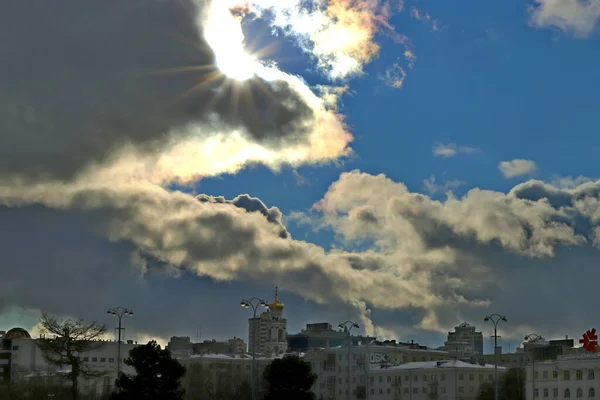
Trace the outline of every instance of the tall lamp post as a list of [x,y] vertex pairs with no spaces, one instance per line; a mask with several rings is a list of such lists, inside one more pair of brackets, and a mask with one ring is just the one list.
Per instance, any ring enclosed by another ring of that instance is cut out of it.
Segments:
[[350,365],[351,343],[351,330],[354,328],[359,328],[359,325],[352,321],[345,321],[337,326],[347,332],[348,336],[347,335],[348,341],[348,356],[347,387],[347,399],[350,400]]
[[497,356],[498,356],[497,351],[497,326],[500,321],[507,322],[507,318],[498,314],[494,313],[485,317],[484,322],[491,322],[494,326],[494,377],[495,381],[494,392],[494,399],[498,400],[498,371],[497,367],[498,363]]
[[253,331],[252,340],[250,344],[252,345],[252,388],[252,399],[255,400],[256,398],[256,344],[259,342],[257,337],[256,330],[257,326],[256,315],[258,307],[260,306],[268,308],[267,303],[262,299],[255,297],[247,299],[243,299],[240,304],[242,308],[251,308],[253,311]]
[[120,374],[121,358],[120,350],[121,342],[121,331],[125,329],[122,326],[122,317],[126,315],[130,316],[134,315],[132,310],[122,307],[112,308],[108,309],[107,314],[118,317],[118,328],[116,328],[118,331],[117,356],[117,377],[118,379]]
[[[535,350],[532,349],[531,353],[532,369],[532,399],[535,399]],[[524,340],[529,342],[530,343],[534,343],[543,340],[541,336],[534,333],[524,336]]]

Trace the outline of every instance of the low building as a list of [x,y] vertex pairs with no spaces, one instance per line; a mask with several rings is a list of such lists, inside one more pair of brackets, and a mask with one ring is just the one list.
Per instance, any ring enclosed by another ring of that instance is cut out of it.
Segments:
[[[281,357],[268,357],[256,356],[254,363],[252,356],[248,354],[227,355],[225,354],[203,354],[201,355],[192,355],[185,357],[176,357],[179,362],[186,367],[186,376],[184,379],[184,384],[186,391],[186,396],[195,398],[202,397],[202,386],[207,386],[215,390],[223,387],[234,388],[245,381],[252,385],[252,372],[253,364],[256,369],[255,381],[258,393],[264,392],[266,388],[265,383],[262,377],[265,369],[273,360]],[[196,377],[190,376],[196,373],[202,374]],[[207,382],[206,378],[210,378],[211,382]]]
[[304,355],[304,360],[311,363],[312,369],[317,375],[317,380],[314,389],[318,399],[321,395],[325,399],[338,399],[340,389],[345,394],[346,386],[340,388],[341,384],[350,378],[352,392],[358,390],[359,394],[352,399],[365,398],[360,396],[361,390],[366,390],[366,383],[370,371],[389,365],[402,364],[414,362],[434,362],[448,359],[448,352],[423,348],[415,344],[380,345],[373,342],[365,345],[336,347],[337,348],[318,348],[307,351]]
[[590,399],[600,396],[600,353],[572,352],[568,354],[559,355],[555,360],[549,360],[531,363],[525,367],[526,373],[526,400],[543,399],[585,398]]
[[[44,376],[69,372],[66,368],[61,369],[46,362],[37,341],[44,338],[33,339],[27,331],[21,328],[14,328],[3,334],[0,338],[0,375],[9,381],[27,379],[36,376]],[[91,344],[90,350],[79,354],[85,364],[91,369],[99,373],[97,378],[86,379],[82,377],[79,383],[79,387],[83,393],[95,393],[99,395],[112,390],[116,376],[118,345],[117,341],[96,341]],[[120,344],[121,360],[127,358],[129,351],[136,346],[138,342],[128,341]],[[131,367],[121,364],[121,371],[132,375],[135,371]]]
[[[348,334],[340,330],[334,330],[331,324],[327,322],[307,324],[305,329],[302,329],[299,333],[287,335],[288,351],[304,352],[312,348],[324,348],[341,346],[346,344],[348,340]],[[350,339],[354,344],[371,342],[376,339],[375,337],[363,336],[351,336]]]

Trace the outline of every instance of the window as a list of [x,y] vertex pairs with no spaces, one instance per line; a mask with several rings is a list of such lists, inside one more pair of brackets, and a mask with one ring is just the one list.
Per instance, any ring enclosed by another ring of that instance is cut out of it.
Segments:
[[543,371],[542,375],[544,379],[548,379],[548,371]]
[[558,372],[557,370],[553,370],[553,375],[552,373],[553,379],[558,379]]
[[488,380],[491,381],[495,380],[494,379],[492,374],[489,374],[488,376]]
[[381,376],[379,376],[379,382],[382,383],[383,381],[383,377]]
[[459,380],[464,380],[464,375],[465,374],[461,373],[459,375]]
[[[97,357],[92,357],[92,362],[97,362]],[[212,367],[212,364],[211,365]]]
[[391,388],[387,388],[387,394],[391,394]]
[[444,394],[446,393],[446,387],[442,386],[441,389],[441,393]]
[[535,379],[538,379],[539,377],[539,372],[537,371],[535,371],[534,374]]
[[588,397],[592,398],[595,397],[595,389],[593,388],[589,388],[588,395]]
[[342,361],[342,356],[343,358],[342,354],[339,354],[338,356],[338,360],[341,361]]
[[83,361],[85,362],[89,361],[89,357],[83,357]]
[[588,371],[588,380],[592,380],[596,378],[595,377],[594,370],[590,369]]
[[483,374],[479,374],[479,381],[483,381],[484,379],[484,375]]
[[422,393],[425,394],[427,394],[427,388],[425,387],[422,388]]
[[413,394],[418,394],[418,388],[414,387],[416,388],[413,388]]
[[443,372],[440,376],[442,381],[446,380],[445,379],[445,375]]
[[[564,398],[570,398],[570,391],[567,387],[564,391]],[[567,372],[569,371],[564,371]]]
[[370,377],[370,383],[374,383],[374,377]]
[[474,391],[474,387],[472,386],[470,386],[469,391],[471,393],[475,392]]
[[469,380],[472,381],[474,380],[474,374],[469,374]]
[[537,398],[539,397],[539,390],[540,389],[536,388],[534,390],[534,397]]
[[581,380],[583,379],[583,375],[582,370],[577,370],[576,373],[576,380]]
[[427,375],[423,375],[423,380],[424,382],[427,381]]
[[380,388],[379,390],[379,394],[382,395],[383,393],[383,389]]
[[373,396],[375,392],[374,393],[374,389],[371,389],[370,391]]
[[578,398],[582,398],[583,396],[583,390],[580,388],[578,388],[576,392],[576,397]]
[[341,385],[343,382],[342,378],[339,378],[338,381]]
[[[563,376],[563,380],[570,380],[570,371],[564,371]],[[565,393],[569,390],[567,389],[566,388]]]
[[101,359],[100,357],[100,362],[106,362],[106,358],[102,357]]
[[12,350],[15,351],[19,350],[19,346],[17,345],[13,346],[12,345]]
[[543,391],[543,397],[546,398],[549,396],[549,392],[548,388],[544,388]]
[[352,359],[355,360],[356,360],[356,355],[354,352],[352,355]]
[[557,398],[559,393],[559,392],[558,388],[553,388],[553,397]]
[[[115,359],[113,358],[109,358],[109,363],[114,363],[115,361]],[[238,369],[242,366],[238,365]]]
[[418,381],[418,377],[416,374],[414,377],[414,381],[417,382]]
[[407,394],[409,394],[410,393],[409,388],[405,387],[404,389],[404,393]]
[[352,383],[354,383],[355,385],[356,381],[356,377],[353,377],[352,379]]
[[409,375],[405,375],[405,381],[409,381]]
[[387,378],[387,382],[391,382],[391,376],[388,376]]
[[463,386],[459,386],[459,393],[462,393],[460,394],[464,393],[464,387]]

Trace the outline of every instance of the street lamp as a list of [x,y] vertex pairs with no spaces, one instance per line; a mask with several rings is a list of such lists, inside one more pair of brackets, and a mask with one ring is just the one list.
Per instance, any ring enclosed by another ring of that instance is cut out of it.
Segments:
[[[535,352],[532,348],[531,352],[532,370],[532,399],[535,399]],[[530,343],[533,343],[538,342],[544,340],[541,336],[534,333],[524,336],[524,340]]]
[[494,313],[485,317],[484,322],[489,322],[493,323],[494,327],[494,372],[495,376],[494,399],[498,400],[498,373],[497,366],[498,362],[497,357],[498,356],[497,351],[497,326],[500,321],[508,322],[507,321],[506,317],[502,316],[498,314]]
[[342,329],[348,333],[348,362],[347,381],[348,379],[347,386],[347,399],[350,400],[350,368],[351,338],[350,333],[353,328],[359,328],[359,325],[352,321],[345,321],[337,326]]
[[120,353],[121,339],[121,331],[125,329],[122,326],[122,317],[126,315],[130,316],[134,315],[132,310],[122,307],[112,308],[108,309],[107,314],[118,317],[118,328],[116,328],[118,331],[117,355],[117,380],[119,377],[120,373],[121,357]]
[[250,308],[253,310],[253,331],[251,344],[252,348],[252,399],[255,400],[256,398],[256,358],[255,354],[257,339],[256,329],[257,327],[256,315],[258,307],[260,306],[268,308],[267,303],[262,299],[256,297],[252,297],[241,301],[240,306],[247,309]]

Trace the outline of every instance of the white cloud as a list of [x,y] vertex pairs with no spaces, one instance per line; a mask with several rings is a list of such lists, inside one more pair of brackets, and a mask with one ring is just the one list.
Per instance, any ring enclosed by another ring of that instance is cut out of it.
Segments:
[[530,24],[539,28],[555,27],[567,33],[572,33],[578,37],[587,37],[594,29],[600,17],[600,0],[534,0],[534,5],[530,7]]
[[436,182],[436,179],[434,175],[431,175],[429,178],[424,180],[423,185],[426,192],[430,194],[443,193],[447,192],[452,191],[465,184],[465,182],[456,179],[452,180],[447,180],[440,184]]
[[529,175],[536,171],[537,167],[536,163],[530,160],[522,159],[515,159],[508,161],[503,161],[498,164],[498,168],[506,179],[525,175]]
[[470,154],[478,152],[479,150],[475,148],[466,146],[458,146],[452,142],[448,144],[438,144],[433,147],[433,154],[436,156],[440,156],[446,158],[452,157],[458,154]]

